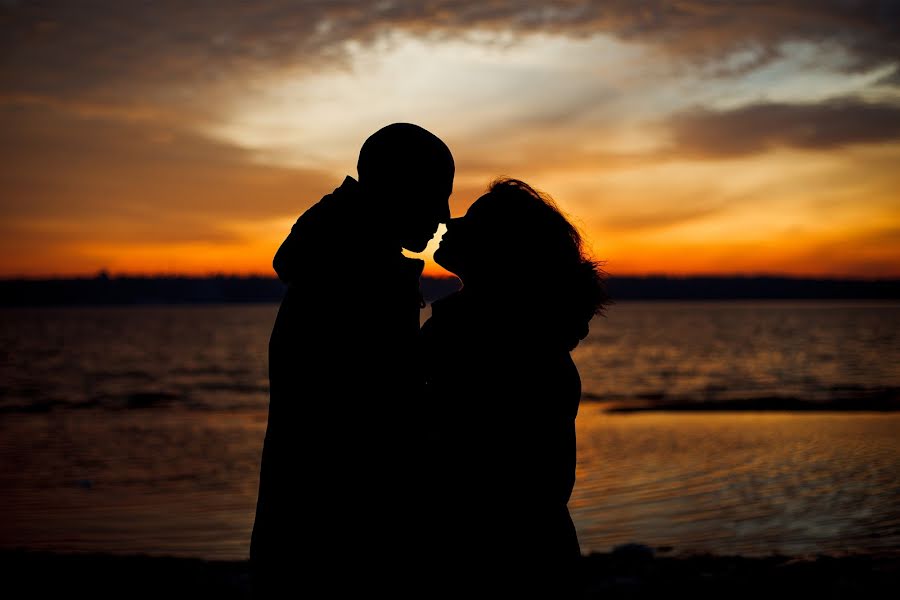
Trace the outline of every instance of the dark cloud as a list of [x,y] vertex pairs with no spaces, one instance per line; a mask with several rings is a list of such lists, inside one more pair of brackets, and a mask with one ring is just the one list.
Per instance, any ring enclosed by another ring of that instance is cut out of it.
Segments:
[[798,264],[819,264],[822,271],[833,275],[855,277],[897,277],[897,266],[900,262],[900,228],[895,224],[883,224],[873,222],[869,228],[844,232],[829,239],[813,242],[808,246],[798,251],[794,258]]
[[900,87],[900,66],[893,71],[876,82],[876,85]]
[[681,203],[673,202],[646,209],[616,212],[609,210],[597,221],[604,230],[622,231],[626,230],[631,232],[660,229],[687,223],[720,213],[725,209],[725,203],[712,204],[707,201],[699,205],[692,203],[693,198]]
[[597,173],[612,170],[619,171],[658,162],[660,157],[651,153],[621,153],[583,148],[574,138],[568,142],[538,142],[498,145],[496,150],[475,147],[469,150],[457,160],[457,169],[472,175],[480,175],[488,178],[503,174],[525,177],[516,173],[538,174],[563,171],[589,171]]
[[718,111],[699,109],[673,116],[668,122],[673,142],[671,153],[677,156],[722,158],[760,153],[778,147],[814,150],[826,150],[856,144],[892,143],[900,141],[900,106],[870,103],[854,98],[843,98],[815,104],[759,103],[730,110]]
[[0,109],[0,212],[7,228],[16,223],[31,223],[43,229],[50,223],[55,231],[78,231],[92,238],[125,242],[228,241],[233,234],[222,228],[230,221],[259,221],[298,214],[341,182],[332,175],[309,169],[290,169],[257,164],[245,150],[180,130],[161,128],[157,124],[81,117],[43,107],[7,107]]
[[139,105],[164,100],[184,107],[195,102],[196,87],[252,85],[253,74],[279,69],[298,71],[321,68],[323,62],[340,65],[348,40],[366,44],[388,30],[397,30],[432,36],[465,36],[478,29],[516,33],[551,32],[580,36],[602,33],[660,48],[672,56],[696,60],[719,60],[740,49],[754,57],[740,66],[745,69],[777,55],[783,42],[800,41],[832,44],[847,51],[853,69],[895,62],[900,54],[900,4],[892,0],[797,0],[781,2],[723,2],[719,0],[643,1],[624,0],[540,2],[533,0],[455,0],[354,2],[335,0],[324,2],[217,0],[133,2],[118,0],[49,0],[6,3],[0,10],[0,93],[17,96],[28,95],[91,99],[101,103]]
[[874,244],[883,244],[898,245],[900,248],[900,226],[882,228],[866,234],[866,240]]

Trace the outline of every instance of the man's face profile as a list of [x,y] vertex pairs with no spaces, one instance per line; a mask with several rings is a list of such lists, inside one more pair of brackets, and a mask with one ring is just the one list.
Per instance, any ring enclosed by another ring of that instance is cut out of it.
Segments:
[[400,241],[403,248],[413,252],[422,252],[435,234],[440,223],[446,222],[449,218],[449,193],[445,188],[426,187],[422,186],[404,193],[405,197],[398,203],[406,208],[402,219],[403,224],[400,234]]

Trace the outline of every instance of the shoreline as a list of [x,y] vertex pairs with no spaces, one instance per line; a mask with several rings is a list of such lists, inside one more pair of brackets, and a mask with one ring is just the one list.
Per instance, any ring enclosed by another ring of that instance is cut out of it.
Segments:
[[588,393],[582,395],[581,401],[586,405],[600,406],[606,414],[622,414],[656,412],[681,413],[698,413],[702,412],[731,413],[744,412],[789,413],[900,413],[900,389],[887,387],[882,389],[864,390],[856,396],[834,398],[822,400],[811,400],[790,396],[766,396],[719,400],[698,400],[657,398],[649,399],[605,399]]
[[[637,544],[628,544],[608,553],[593,553],[582,557],[583,599],[649,598],[758,598],[762,596],[783,598],[858,598],[877,593],[883,597],[893,597],[891,589],[900,594],[900,553],[853,554],[842,556],[793,557],[777,555],[758,557],[710,555],[658,556],[651,548]],[[6,573],[5,588],[33,598],[74,596],[91,598],[216,598],[222,600],[252,597],[248,561],[208,561],[202,559],[144,555],[120,555],[96,553],[62,553],[14,549],[0,551],[0,561]]]

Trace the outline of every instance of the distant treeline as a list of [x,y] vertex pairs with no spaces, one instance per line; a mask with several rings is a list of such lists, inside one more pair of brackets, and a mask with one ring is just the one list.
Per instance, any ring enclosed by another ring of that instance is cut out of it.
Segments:
[[[271,277],[212,276],[208,277],[112,277],[103,274],[92,278],[48,279],[14,279],[0,280],[0,306],[228,303],[278,302],[283,297],[285,287],[278,279]],[[679,277],[651,276],[647,277],[611,277],[608,286],[613,300],[816,299],[867,299],[900,300],[900,279],[880,280],[813,279],[778,277]],[[430,302],[459,289],[459,280],[423,277],[422,290],[426,301]],[[527,292],[528,282],[523,282],[521,288],[509,290],[511,294]],[[359,288],[359,298],[378,291]]]
[[[189,277],[185,276],[123,277],[111,277],[102,274],[94,278],[14,279],[0,280],[0,306],[104,305],[191,304],[222,303],[268,303],[281,301],[287,287],[275,277],[248,276],[229,276]],[[457,279],[423,278],[421,286],[426,302],[448,295],[460,287]],[[377,293],[377,290],[366,290],[361,286],[357,293],[363,299],[367,293]]]

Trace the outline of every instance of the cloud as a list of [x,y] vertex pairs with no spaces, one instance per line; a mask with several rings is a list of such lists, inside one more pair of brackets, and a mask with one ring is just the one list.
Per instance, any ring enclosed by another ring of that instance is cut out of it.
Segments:
[[616,152],[605,150],[595,150],[583,147],[584,141],[573,136],[567,145],[564,141],[495,145],[496,151],[491,152],[491,148],[479,148],[476,143],[456,161],[458,170],[484,178],[493,178],[503,174],[514,176],[518,173],[526,172],[531,175],[553,172],[566,172],[589,171],[596,173],[622,170],[659,162],[661,158],[653,153],[629,152]]
[[875,82],[875,85],[891,86],[896,87],[900,87],[900,67],[893,69],[893,71],[882,78]]
[[612,230],[627,231],[633,233],[660,229],[679,225],[722,213],[725,208],[724,203],[717,204],[707,203],[698,205],[688,203],[682,204],[668,204],[644,209],[614,212],[601,216],[599,222],[605,230]]
[[7,107],[0,110],[0,173],[0,211],[7,225],[32,220],[46,229],[51,222],[60,233],[76,229],[88,237],[134,243],[197,240],[220,241],[232,239],[233,234],[222,227],[230,221],[264,221],[298,214],[340,183],[339,176],[310,169],[290,169],[257,164],[247,151],[175,128],[169,130],[155,123],[131,122],[79,117],[66,112],[37,108]]
[[477,37],[478,32],[512,36],[536,32],[581,37],[602,34],[660,49],[665,55],[685,60],[728,63],[728,57],[740,52],[747,56],[731,68],[747,69],[776,57],[786,42],[806,42],[841,47],[847,55],[847,69],[864,69],[895,62],[900,52],[900,4],[889,1],[798,0],[774,3],[733,3],[716,0],[648,1],[619,0],[554,2],[482,0],[403,2],[386,0],[378,2],[299,2],[284,0],[193,2],[162,0],[153,3],[98,0],[79,2],[52,0],[45,2],[21,2],[0,8],[0,94],[54,96],[62,99],[89,98],[96,102],[121,105],[165,102],[198,109],[194,90],[253,85],[253,79],[274,71],[301,73],[321,68],[325,64],[340,69],[350,44],[367,45],[393,30],[424,36]]
[[[866,94],[900,57],[900,5],[893,1],[799,0],[782,2],[660,1],[425,0],[421,2],[302,2],[283,0],[160,0],[149,2],[44,0],[0,3],[0,239],[9,258],[26,242],[52,266],[66,263],[73,248],[93,242],[79,267],[95,265],[127,246],[135,259],[148,260],[168,243],[179,248],[200,242],[232,251],[225,259],[249,254],[241,239],[256,236],[260,270],[270,261],[271,224],[295,216],[340,182],[340,169],[351,167],[361,136],[384,122],[408,118],[432,128],[447,140],[459,160],[454,215],[480,194],[493,176],[505,174],[541,185],[593,223],[642,234],[729,216],[731,207],[715,198],[688,199],[697,172],[716,168],[707,158],[750,157],[767,173],[777,163],[764,154],[773,148],[830,149],[859,145],[835,158],[835,163],[865,154],[866,163],[848,189],[863,194],[894,169],[876,144],[898,141],[898,108],[847,97],[810,103],[839,95],[891,99],[892,89]],[[406,53],[391,63],[391,50],[412,39],[422,67],[412,69]],[[434,67],[439,50],[459,56],[456,70]],[[623,198],[597,219],[601,184],[606,196]],[[633,198],[645,198],[656,210],[640,210]],[[50,255],[47,237],[62,244]],[[330,145],[316,155],[320,140]],[[898,83],[896,69],[886,83]]]
[[868,226],[857,230],[847,231],[823,240],[816,240],[798,251],[794,259],[798,264],[818,264],[821,272],[856,277],[897,277],[897,264],[900,264],[900,228],[895,224],[883,224],[873,223]]
[[671,115],[663,121],[648,121],[632,129],[641,133],[643,146],[630,149],[620,146],[616,138],[608,135],[617,132],[615,123],[586,123],[579,129],[535,126],[521,136],[519,129],[499,131],[480,142],[476,140],[469,143],[458,161],[459,171],[490,178],[499,174],[528,174],[591,172],[597,174],[626,171],[684,160],[730,159],[762,154],[778,148],[825,151],[852,146],[900,143],[900,105],[869,102],[856,97],[843,97],[821,102],[801,104],[774,102],[755,103],[732,109],[718,110],[700,107]]
[[842,98],[815,104],[760,103],[729,110],[718,111],[699,109],[675,115],[668,120],[673,146],[668,153],[678,157],[726,158],[760,153],[780,147],[808,150],[827,150],[857,144],[890,143],[900,141],[900,105],[870,103],[854,98]]

